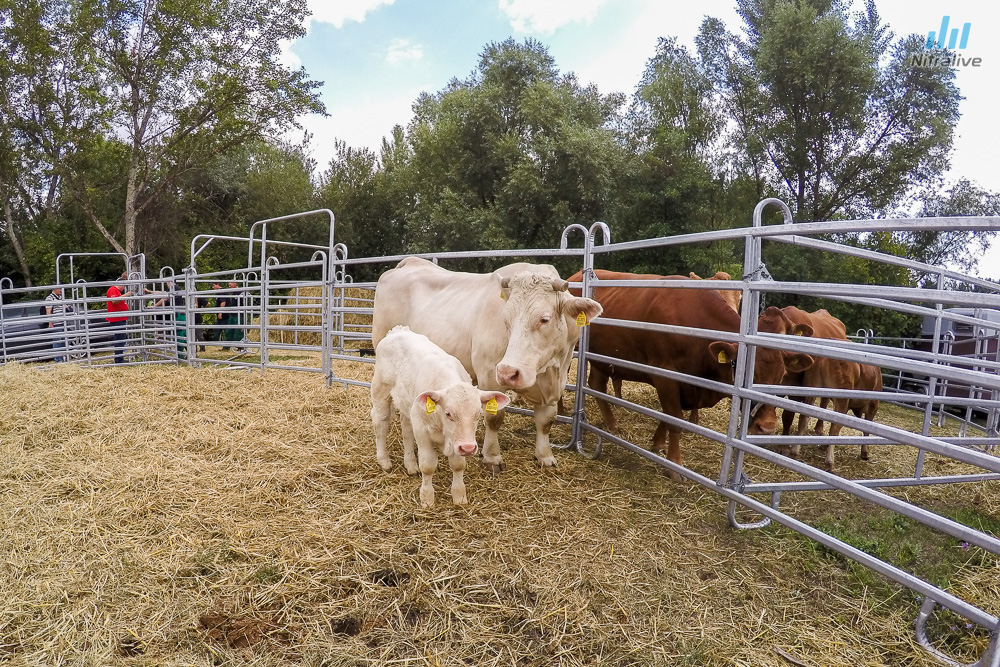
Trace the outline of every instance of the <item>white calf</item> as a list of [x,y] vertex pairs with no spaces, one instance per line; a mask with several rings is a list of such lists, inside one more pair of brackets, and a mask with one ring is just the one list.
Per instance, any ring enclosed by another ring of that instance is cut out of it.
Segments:
[[[421,474],[420,500],[423,507],[434,505],[432,478],[437,466],[438,449],[447,457],[453,473],[451,493],[454,504],[468,504],[464,480],[466,457],[477,453],[476,428],[483,410],[494,415],[508,404],[510,399],[503,392],[479,390],[473,386],[470,376],[457,359],[445,352],[423,335],[412,332],[405,326],[396,326],[377,344],[375,370],[371,385],[372,407],[371,415],[376,438],[377,461],[385,471],[392,469],[386,442],[394,405],[400,416],[406,473],[412,475]],[[413,450],[414,439],[417,445],[417,457]]]

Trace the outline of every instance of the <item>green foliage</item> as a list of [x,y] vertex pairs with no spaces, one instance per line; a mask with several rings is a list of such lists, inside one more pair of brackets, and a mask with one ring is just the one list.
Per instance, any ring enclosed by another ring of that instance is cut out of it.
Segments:
[[604,217],[623,155],[611,125],[622,99],[618,95],[603,96],[593,87],[581,87],[573,75],[560,75],[544,45],[530,39],[521,45],[511,40],[487,45],[477,68],[467,80],[454,80],[437,95],[424,94],[415,102],[415,116],[406,133],[413,153],[410,165],[414,198],[406,235],[411,249],[459,250],[485,247],[551,247],[557,243],[562,229],[571,222],[600,220]]
[[960,97],[950,67],[914,67],[907,59],[922,50],[921,38],[915,35],[894,43],[871,1],[860,15],[849,15],[849,3],[838,1],[739,0],[739,9],[745,24],[746,39],[729,33],[717,19],[705,19],[698,40],[699,51],[720,94],[727,115],[736,126],[729,139],[735,167],[755,180],[760,198],[776,192],[791,199],[798,220],[821,220],[883,211],[900,201],[914,181],[929,181],[946,171]]

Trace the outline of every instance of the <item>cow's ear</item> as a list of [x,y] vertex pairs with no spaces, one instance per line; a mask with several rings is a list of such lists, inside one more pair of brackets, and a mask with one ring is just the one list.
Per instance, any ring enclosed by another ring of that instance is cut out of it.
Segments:
[[714,359],[720,364],[730,364],[736,361],[738,344],[721,341],[715,341],[709,344],[710,351]]
[[501,278],[500,276],[496,276],[496,288],[499,295],[501,299],[506,300],[509,298],[510,291],[509,284],[509,278]]
[[795,335],[809,337],[813,336],[813,328],[808,324],[795,324],[792,328],[790,334]]
[[788,372],[802,372],[813,366],[814,360],[810,355],[802,353],[796,353],[786,352],[782,354],[785,367]]
[[480,397],[486,411],[491,414],[495,414],[507,406],[510,402],[510,398],[503,392],[487,391],[480,391]]
[[419,395],[415,400],[416,403],[420,405],[422,410],[429,415],[434,413],[438,408],[442,398],[441,392],[432,391],[428,391]]
[[588,323],[601,315],[603,311],[601,304],[592,299],[581,297],[570,297],[564,303],[564,314],[571,319],[577,320],[582,313],[585,319],[584,323]]

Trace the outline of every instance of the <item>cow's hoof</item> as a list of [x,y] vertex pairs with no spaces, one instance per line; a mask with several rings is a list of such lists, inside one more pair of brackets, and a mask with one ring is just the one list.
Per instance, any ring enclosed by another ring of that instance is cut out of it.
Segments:
[[606,430],[613,435],[620,436],[620,430],[618,424],[612,424],[610,425],[606,425]]
[[540,459],[536,455],[535,459],[536,463],[542,467],[557,467],[557,462],[555,457],[551,455]]
[[379,466],[386,472],[392,471],[391,470],[392,466],[391,462],[386,461],[386,462],[379,461]]
[[862,451],[860,455],[860,459],[865,461],[869,460],[869,453],[866,451]]
[[503,472],[506,468],[505,462],[501,461],[497,463],[493,463],[484,461],[484,465],[487,471],[494,474],[499,474]]
[[405,471],[407,475],[412,477],[416,476],[420,474],[418,466],[412,468],[408,467],[404,467]]
[[665,468],[661,468],[660,473],[666,476],[673,481],[682,481],[682,476],[678,473],[672,470]]

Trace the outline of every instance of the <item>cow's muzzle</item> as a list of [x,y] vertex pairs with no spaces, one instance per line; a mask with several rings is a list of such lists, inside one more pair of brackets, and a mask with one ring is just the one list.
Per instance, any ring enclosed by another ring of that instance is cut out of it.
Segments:
[[476,442],[470,443],[459,443],[456,447],[458,454],[465,457],[473,455],[478,451],[478,446]]
[[496,378],[499,384],[510,389],[520,389],[525,388],[528,384],[526,374],[519,369],[505,364],[499,364],[496,368]]

